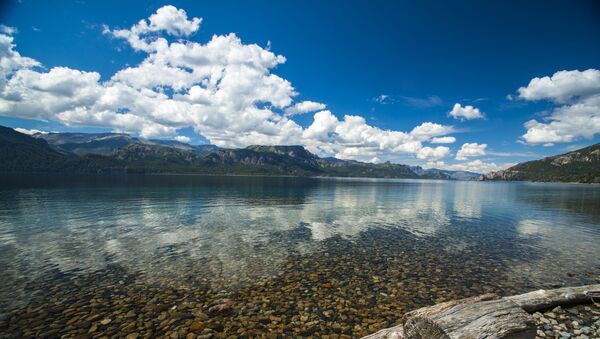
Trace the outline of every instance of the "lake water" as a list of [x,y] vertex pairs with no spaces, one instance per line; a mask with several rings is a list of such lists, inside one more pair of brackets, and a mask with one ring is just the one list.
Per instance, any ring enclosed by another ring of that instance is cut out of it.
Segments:
[[466,182],[419,180],[258,177],[148,176],[98,177],[8,177],[0,177],[0,335],[109,334],[123,336],[130,333],[183,336],[189,333],[222,336],[282,335],[287,336],[364,335],[394,324],[403,312],[433,303],[489,292],[512,294],[540,288],[600,282],[600,185]]

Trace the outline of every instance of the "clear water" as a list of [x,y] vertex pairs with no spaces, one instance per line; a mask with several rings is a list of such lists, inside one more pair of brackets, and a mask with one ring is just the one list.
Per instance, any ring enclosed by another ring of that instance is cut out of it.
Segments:
[[[16,314],[36,305],[77,304],[77,300],[88,300],[99,290],[110,291],[122,285],[143,294],[155,287],[164,294],[168,289],[187,292],[172,304],[192,301],[205,312],[217,296],[232,298],[237,304],[234,314],[218,320],[221,324],[213,333],[234,333],[235,326],[248,327],[238,319],[277,314],[282,319],[274,323],[258,322],[258,331],[277,331],[284,324],[288,334],[304,326],[301,320],[295,321],[294,315],[303,314],[324,326],[309,333],[324,334],[337,323],[345,326],[337,332],[360,336],[395,321],[400,313],[422,305],[490,291],[505,294],[552,286],[600,282],[600,185],[465,182],[420,180],[253,177],[149,176],[107,177],[3,176],[0,181],[0,310]],[[60,314],[54,314],[44,322],[60,321]],[[306,307],[280,307],[278,301]],[[104,314],[114,311],[109,305]]]

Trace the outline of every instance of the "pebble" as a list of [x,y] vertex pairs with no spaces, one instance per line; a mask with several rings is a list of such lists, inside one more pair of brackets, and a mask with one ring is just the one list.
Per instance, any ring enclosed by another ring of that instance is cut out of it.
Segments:
[[[538,326],[536,338],[563,338],[584,339],[600,337],[600,321],[598,321],[600,313],[600,304],[590,304],[588,305],[579,305],[565,309],[558,307],[546,312],[542,313],[537,312],[532,315]],[[552,317],[550,322],[546,317]],[[592,326],[581,326],[587,324]]]

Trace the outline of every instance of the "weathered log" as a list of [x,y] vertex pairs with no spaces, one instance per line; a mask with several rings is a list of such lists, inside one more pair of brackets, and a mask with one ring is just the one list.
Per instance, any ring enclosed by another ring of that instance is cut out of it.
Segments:
[[535,323],[532,317],[524,311],[516,304],[508,300],[500,299],[496,294],[486,294],[481,296],[442,303],[434,306],[422,308],[408,313],[403,317],[403,325],[378,332],[368,337],[372,339],[383,338],[395,338],[418,339],[438,338],[442,339],[467,338],[534,338],[536,331]]
[[591,297],[585,292],[594,291],[600,291],[600,284],[575,287],[568,287],[550,290],[540,290],[504,298],[514,302],[526,311],[532,313],[538,311],[555,307],[561,305],[587,303],[591,302]]
[[443,339],[466,338],[534,338],[536,333],[535,321],[529,313],[562,305],[587,303],[592,301],[589,292],[600,291],[600,284],[549,290],[541,290],[514,296],[501,298],[494,294],[485,294],[480,296],[447,302],[428,307],[418,309],[405,314],[401,320],[401,324],[394,327],[382,330],[364,338],[375,339],[415,339],[438,338]]
[[504,299],[499,299],[495,294],[487,294],[477,297],[469,298],[453,302],[445,303],[430,307],[420,309],[407,313],[404,325],[405,338],[454,338],[535,338],[536,328],[534,319],[514,302]]
[[[428,307],[421,308],[405,314],[401,318],[401,324],[394,327],[381,330],[363,338],[374,339],[386,339],[407,338],[404,329],[404,325],[411,316],[426,316],[430,312],[435,313],[450,309],[453,307],[462,303],[472,303],[489,300],[499,299],[498,295],[492,293],[464,299],[450,301],[438,304]],[[414,331],[410,332],[414,335]],[[444,338],[444,336],[440,336],[440,338]]]
[[377,332],[373,334],[363,337],[363,339],[405,339],[403,325],[398,325],[393,327],[384,329]]

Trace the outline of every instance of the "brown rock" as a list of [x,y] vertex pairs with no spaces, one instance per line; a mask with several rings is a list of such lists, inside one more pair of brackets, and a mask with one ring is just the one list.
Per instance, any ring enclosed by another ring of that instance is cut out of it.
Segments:
[[193,331],[201,331],[206,327],[204,323],[201,321],[193,321],[190,325],[190,330]]
[[208,311],[210,315],[216,315],[230,313],[234,308],[234,303],[232,300],[228,299],[223,299],[220,304],[210,307]]

